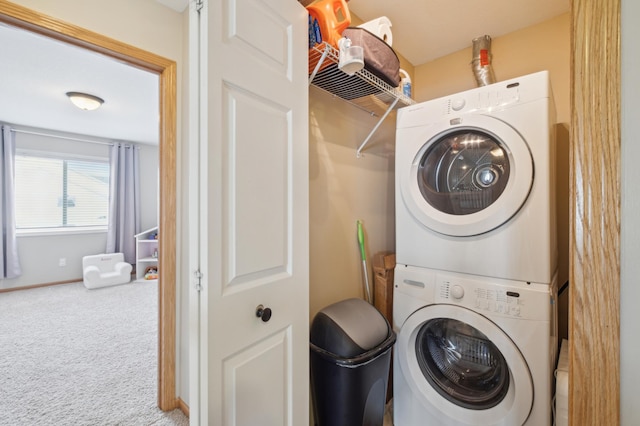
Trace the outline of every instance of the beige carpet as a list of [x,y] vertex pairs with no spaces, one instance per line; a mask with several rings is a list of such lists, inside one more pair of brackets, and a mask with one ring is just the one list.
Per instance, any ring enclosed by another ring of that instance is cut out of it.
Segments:
[[62,285],[4,293],[0,293],[0,418],[0,426],[58,425],[63,426],[127,425],[188,425],[188,419],[178,410],[163,412],[157,408],[157,282],[146,282],[89,290],[80,283]]

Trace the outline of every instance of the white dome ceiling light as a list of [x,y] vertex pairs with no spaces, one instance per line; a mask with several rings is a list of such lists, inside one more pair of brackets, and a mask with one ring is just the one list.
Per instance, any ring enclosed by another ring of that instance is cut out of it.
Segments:
[[98,109],[104,102],[103,99],[96,96],[84,93],[78,92],[67,92],[66,94],[74,105],[80,109],[90,111]]

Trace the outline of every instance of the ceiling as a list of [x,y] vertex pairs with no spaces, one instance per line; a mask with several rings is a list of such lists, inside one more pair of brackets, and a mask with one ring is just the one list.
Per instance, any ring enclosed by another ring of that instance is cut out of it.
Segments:
[[473,38],[485,35],[495,38],[544,21],[569,11],[569,0],[405,0],[394,2],[386,0],[351,0],[348,4],[350,10],[365,22],[383,16],[388,17],[391,22],[393,48],[415,66],[419,65],[471,46]]
[[[0,121],[10,124],[134,142],[157,144],[159,140],[159,75],[124,64],[112,58],[20,29],[0,24],[0,56],[4,59],[0,68]],[[80,110],[71,103],[65,93],[70,91],[89,93],[105,100],[104,104],[95,111]]]
[[[5,59],[0,69],[0,120],[11,124],[142,143],[157,144],[159,139],[158,75],[129,66],[111,58],[19,29],[0,24],[0,57]],[[557,16],[569,10],[569,0],[403,0],[399,2],[384,0],[349,0],[349,9],[365,22],[385,15],[392,23],[393,48],[415,66],[470,46],[474,37],[489,35],[494,38]],[[103,98],[106,103],[97,111],[82,111],[73,106],[64,94],[69,91],[86,92]],[[183,12],[189,0],[155,0],[179,12]]]

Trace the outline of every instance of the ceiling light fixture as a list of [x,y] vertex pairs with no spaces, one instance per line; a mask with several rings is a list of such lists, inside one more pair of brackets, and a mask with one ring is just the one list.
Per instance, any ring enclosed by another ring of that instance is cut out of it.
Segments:
[[77,107],[83,110],[87,110],[89,111],[98,109],[104,102],[104,100],[96,96],[84,93],[78,92],[67,92],[66,94],[69,98],[72,103]]

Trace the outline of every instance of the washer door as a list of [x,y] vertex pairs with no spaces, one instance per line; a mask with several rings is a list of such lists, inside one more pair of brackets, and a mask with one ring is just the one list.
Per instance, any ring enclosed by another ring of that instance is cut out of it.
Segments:
[[400,186],[404,203],[415,218],[429,228],[439,233],[454,236],[471,236],[486,233],[502,225],[517,213],[527,199],[533,182],[534,170],[532,156],[525,141],[516,130],[496,118],[480,115],[471,115],[466,117],[449,120],[429,128],[430,137],[425,141],[412,141],[417,149],[411,163],[399,169]]
[[437,418],[444,424],[455,422],[462,424],[489,425],[497,424],[512,425],[522,425],[528,417],[533,405],[533,384],[529,369],[524,358],[515,344],[497,325],[485,317],[469,309],[454,305],[439,304],[427,306],[417,311],[409,317],[401,329],[396,347],[402,373],[416,398]]

